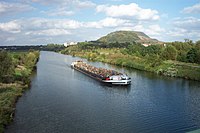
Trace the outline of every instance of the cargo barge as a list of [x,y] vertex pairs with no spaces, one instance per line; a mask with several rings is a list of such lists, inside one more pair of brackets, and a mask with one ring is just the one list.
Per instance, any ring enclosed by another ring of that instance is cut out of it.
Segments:
[[76,62],[72,62],[71,67],[78,71],[83,73],[95,79],[100,81],[100,82],[116,85],[127,85],[131,84],[131,78],[127,76],[127,75],[113,70],[109,70],[104,68],[98,68],[90,65],[82,61],[74,61]]

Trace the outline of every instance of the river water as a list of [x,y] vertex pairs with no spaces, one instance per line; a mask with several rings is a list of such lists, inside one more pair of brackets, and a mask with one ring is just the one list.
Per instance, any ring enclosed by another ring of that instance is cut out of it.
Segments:
[[31,88],[17,101],[15,117],[13,123],[7,127],[5,133],[85,133],[141,133],[161,133],[186,132],[200,128],[200,82],[174,78],[169,78],[149,73],[117,67],[102,63],[96,62],[88,62],[95,66],[113,69],[127,73],[132,79],[132,83],[129,87],[121,86],[108,86],[101,83],[75,70],[70,67],[71,62],[80,58],[78,58],[51,52],[46,52],[42,51],[40,57],[40,59],[37,65],[37,73],[33,76]]

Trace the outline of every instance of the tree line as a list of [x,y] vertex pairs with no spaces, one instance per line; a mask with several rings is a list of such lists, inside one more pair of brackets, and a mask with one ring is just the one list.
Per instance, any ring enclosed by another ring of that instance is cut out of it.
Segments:
[[159,44],[151,45],[147,47],[144,46],[140,43],[135,42],[129,43],[130,42],[124,43],[118,43],[118,42],[106,44],[101,43],[93,41],[94,42],[82,42],[78,43],[78,45],[74,47],[66,49],[67,50],[62,52],[64,53],[70,50],[74,51],[81,50],[94,50],[100,48],[121,48],[121,52],[126,55],[126,54],[131,55],[138,56],[144,58],[149,58],[149,56],[151,56],[155,57],[155,56],[161,60],[170,60],[183,62],[190,63],[196,63],[200,64],[200,40],[194,43],[194,42],[186,38],[184,42],[176,41],[163,44]]

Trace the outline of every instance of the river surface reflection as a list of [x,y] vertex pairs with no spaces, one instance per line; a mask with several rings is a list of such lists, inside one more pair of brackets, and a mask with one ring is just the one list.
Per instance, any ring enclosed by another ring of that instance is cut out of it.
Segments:
[[31,88],[20,98],[17,104],[14,122],[6,128],[6,133],[58,133],[82,133],[87,132],[96,133],[106,133],[110,132],[117,133],[129,133],[133,132],[140,133],[161,133],[165,132],[169,133],[178,132],[186,132],[200,128],[200,82],[174,78],[169,78],[149,73],[114,66],[97,62],[88,62],[92,65],[116,70],[127,73],[132,79],[132,83],[129,87],[121,86],[108,86],[101,83],[75,70],[71,69],[70,63],[80,58],[73,57],[52,52],[46,52],[42,51],[39,59],[37,73],[33,76]]

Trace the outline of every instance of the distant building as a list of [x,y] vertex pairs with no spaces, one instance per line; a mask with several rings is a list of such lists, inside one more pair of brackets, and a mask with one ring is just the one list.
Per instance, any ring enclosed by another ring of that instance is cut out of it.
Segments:
[[143,46],[147,47],[151,45],[150,43],[148,44],[142,44]]
[[66,47],[74,45],[77,45],[77,42],[65,42],[64,45]]

